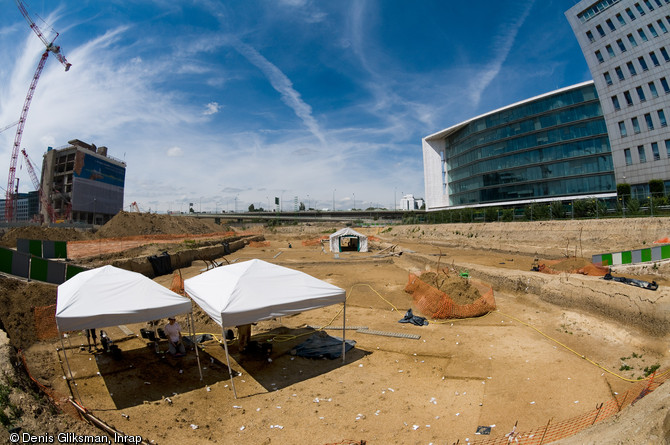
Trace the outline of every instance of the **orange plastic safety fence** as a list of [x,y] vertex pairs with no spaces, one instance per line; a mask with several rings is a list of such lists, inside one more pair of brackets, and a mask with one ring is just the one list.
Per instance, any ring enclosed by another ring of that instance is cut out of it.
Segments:
[[323,237],[307,240],[303,240],[302,243],[303,246],[314,246],[318,245],[322,243],[322,241],[329,240],[329,236],[323,236]]
[[496,305],[492,288],[485,286],[481,283],[471,282],[479,288],[485,289],[483,295],[472,303],[464,305],[460,305],[456,303],[445,293],[426,283],[414,274],[410,274],[408,282],[404,291],[412,295],[415,307],[422,314],[427,317],[435,319],[462,318],[470,318],[484,315],[496,309]]
[[174,271],[172,281],[170,286],[170,290],[180,295],[184,296],[185,294],[184,286],[184,282],[183,278],[179,272],[180,271]]
[[36,335],[39,340],[45,340],[59,337],[58,336],[58,330],[55,317],[56,311],[56,304],[52,304],[54,305],[35,307],[33,311]]
[[[566,420],[554,423],[550,420],[546,425],[527,431],[511,431],[505,435],[487,438],[482,438],[469,443],[473,445],[499,445],[511,443],[522,445],[536,445],[547,444],[557,440],[569,437],[596,423],[604,420],[617,413],[627,406],[633,404],[643,396],[656,389],[670,377],[670,372],[666,372],[651,380],[646,380],[635,383],[627,392],[599,405],[593,410]],[[510,432],[512,437],[510,441]]]
[[79,411],[74,407],[70,401],[70,398],[65,395],[51,389],[47,387],[34,378],[29,369],[23,352],[20,349],[17,353],[21,359],[24,367],[28,376],[39,388],[47,397],[50,402],[59,410],[72,416],[78,418],[80,417]]

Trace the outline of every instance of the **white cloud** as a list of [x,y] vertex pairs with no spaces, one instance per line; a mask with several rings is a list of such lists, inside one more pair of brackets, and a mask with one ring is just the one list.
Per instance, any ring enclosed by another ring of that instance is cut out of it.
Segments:
[[167,156],[170,157],[181,157],[183,154],[183,149],[177,146],[175,146],[170,148],[167,151]]
[[216,102],[211,102],[206,105],[205,110],[203,113],[205,115],[211,115],[219,112],[220,106],[221,105]]
[[237,39],[232,39],[233,47],[250,62],[261,70],[276,91],[280,93],[283,102],[293,110],[296,115],[300,118],[308,129],[320,142],[324,146],[326,146],[326,139],[316,120],[312,115],[312,110],[310,106],[303,101],[299,92],[295,90],[291,81],[277,66],[273,64],[251,46],[244,43]]
[[483,92],[498,75],[513,46],[519,30],[524,23],[530,12],[536,0],[525,2],[525,8],[521,13],[517,15],[518,19],[510,23],[503,23],[501,26],[502,32],[493,38],[496,54],[489,64],[472,78],[468,88],[469,94],[475,108],[478,106]]

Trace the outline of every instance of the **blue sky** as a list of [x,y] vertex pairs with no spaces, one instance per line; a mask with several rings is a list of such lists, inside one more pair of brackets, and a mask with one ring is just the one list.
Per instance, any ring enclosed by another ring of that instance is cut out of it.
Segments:
[[[189,202],[202,211],[246,209],[250,205],[273,208],[275,196],[283,198],[285,211],[293,208],[294,197],[314,208],[352,208],[389,207],[404,194],[424,195],[421,138],[467,119],[533,96],[592,79],[564,12],[576,3],[570,0],[481,0],[477,2],[428,1],[192,0],[25,0],[28,10],[49,40],[58,31],[57,43],[72,66],[68,73],[53,55],[48,58],[28,114],[21,144],[39,168],[47,146],[60,147],[75,138],[109,148],[109,155],[127,162],[125,209],[135,200],[143,211],[187,211]],[[33,75],[44,48],[12,0],[0,1],[0,129],[18,120]],[[16,126],[0,133],[0,176],[5,187]],[[25,167],[17,170],[22,193],[33,189]]]

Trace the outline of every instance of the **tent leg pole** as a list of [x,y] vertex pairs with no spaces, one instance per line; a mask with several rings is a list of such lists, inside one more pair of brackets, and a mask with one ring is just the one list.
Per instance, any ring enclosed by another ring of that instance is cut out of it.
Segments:
[[203,380],[203,376],[202,371],[198,348],[198,344],[196,340],[195,330],[192,313],[188,314],[189,320],[189,330],[190,330],[192,334],[191,338],[192,342],[195,346],[196,357],[198,365],[199,370],[200,380],[201,382]]
[[227,340],[225,334],[225,328],[222,327],[222,336],[224,344],[224,350],[225,348],[227,362],[230,378],[231,384],[234,394],[234,398],[237,399],[236,391],[233,379],[232,368],[231,369],[229,354],[227,344]]
[[83,405],[83,401],[82,400],[77,386],[70,367],[69,362],[67,358],[67,353],[66,349],[64,345],[63,338],[62,334],[59,332],[60,339],[62,348],[63,348],[63,353],[70,376],[70,378],[72,381],[74,388],[74,390],[76,393],[80,403]]
[[345,363],[346,347],[345,339],[346,327],[346,296],[345,299],[343,311],[343,325],[342,340],[343,338],[342,345],[342,358],[343,356],[342,362]]

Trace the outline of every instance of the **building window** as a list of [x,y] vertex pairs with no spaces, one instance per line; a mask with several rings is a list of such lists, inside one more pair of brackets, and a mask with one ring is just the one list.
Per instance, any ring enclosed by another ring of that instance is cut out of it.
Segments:
[[666,127],[667,125],[667,123],[665,115],[663,110],[661,109],[662,110],[657,110],[657,114],[660,122],[661,127]]
[[638,33],[643,42],[649,41],[648,40],[646,36],[646,35],[642,29],[638,29]]
[[637,43],[632,34],[628,34],[627,36],[629,41],[633,47],[636,47],[637,45]]
[[625,79],[623,72],[620,67],[615,67],[615,71],[617,75],[619,80],[622,81]]
[[646,100],[646,98],[642,87],[640,86],[639,86],[635,88],[640,102],[645,102]]
[[620,135],[622,138],[627,136],[627,132],[626,128],[625,123],[624,121],[621,121],[617,124],[619,125]]
[[609,18],[608,20],[607,18],[606,23],[611,31],[614,31],[616,29],[614,24],[613,23]]
[[626,165],[628,166],[632,165],[632,160],[631,153],[629,148],[625,148],[627,149],[624,149],[625,161]]
[[626,23],[624,19],[620,13],[617,13],[616,16],[617,19],[621,25],[625,25]]
[[649,0],[644,0],[644,3],[651,12],[652,10],[653,12],[654,8],[650,2]]
[[647,66],[646,62],[642,56],[640,57],[638,57],[638,61],[643,71],[647,71],[648,70],[648,66]]
[[622,53],[627,51],[625,45],[621,39],[618,39],[616,42],[619,48]]
[[649,88],[653,98],[655,98],[659,97],[658,92],[655,85],[653,81],[648,83]]
[[634,5],[638,12],[641,16],[645,15],[645,11],[642,8],[639,3],[635,3],[635,5]]
[[615,54],[613,48],[612,49],[611,45],[606,45],[606,49],[611,59],[615,57]]
[[662,6],[661,0],[655,0],[656,4],[660,7]]
[[601,37],[604,37],[605,35],[604,29],[600,26],[602,25],[598,25],[597,24],[596,29]]
[[659,153],[658,143],[654,142],[650,144],[651,145],[653,156],[654,161],[660,160],[660,151]]
[[660,81],[664,89],[665,94],[670,93],[670,86],[667,81],[665,77],[664,77],[660,79]]
[[649,53],[651,59],[654,66],[659,66],[660,64],[660,63],[657,57],[653,51]]
[[641,132],[639,122],[637,118],[638,117],[634,117],[631,119],[634,131],[635,134],[639,134]]
[[600,51],[599,50],[595,52],[595,55],[600,64],[604,62],[604,59]]
[[628,15],[631,20],[635,20],[636,18],[636,17],[633,12],[632,12],[630,8],[626,8],[625,11]]
[[639,159],[640,163],[646,163],[646,156],[645,152],[644,147],[643,145],[640,145],[637,147]]
[[661,53],[663,57],[666,62],[670,62],[670,56],[667,50],[663,47],[662,46],[659,50]]
[[665,140],[666,152],[668,158],[670,158],[670,140]]
[[603,73],[604,78],[607,84],[608,85],[612,85],[613,82],[611,77],[609,73],[610,72],[607,72]]
[[612,103],[614,107],[615,110],[620,110],[620,104],[618,99],[618,95],[617,97],[616,95],[611,97]]
[[595,40],[595,39],[591,31],[587,31],[586,34],[586,35],[590,42],[594,42]]
[[658,34],[652,24],[649,24],[648,27],[653,37],[658,37]]
[[627,104],[629,106],[633,105],[632,96],[631,96],[629,91],[624,91],[623,93]]
[[635,76],[636,75],[636,71],[632,62],[627,62],[626,65],[628,69],[631,76]]
[[660,19],[656,21],[659,27],[663,32],[663,33],[667,33],[668,31],[668,30],[664,23]]
[[650,131],[654,129],[654,127],[651,115],[649,114],[651,113],[646,113],[644,116],[648,130]]

